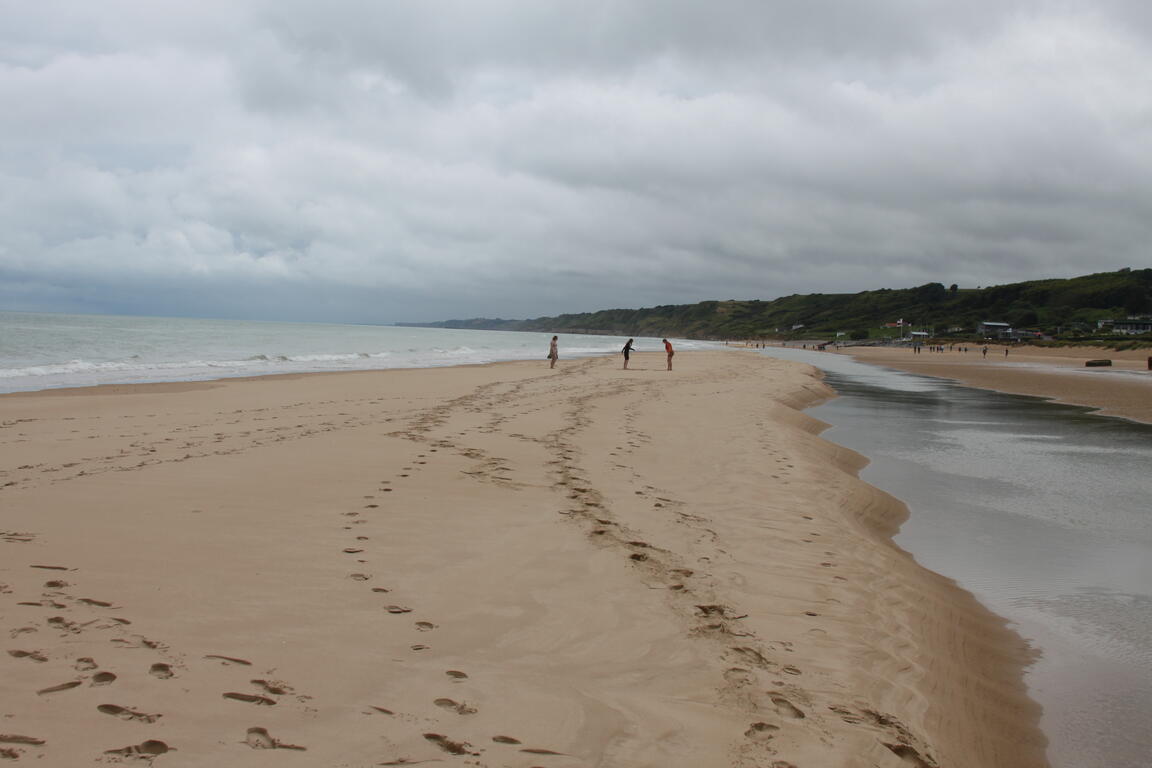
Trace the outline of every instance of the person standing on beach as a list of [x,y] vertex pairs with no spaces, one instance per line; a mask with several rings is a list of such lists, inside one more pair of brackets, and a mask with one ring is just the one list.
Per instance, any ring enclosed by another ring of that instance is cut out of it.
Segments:
[[554,335],[551,340],[550,345],[550,349],[548,354],[548,358],[550,361],[550,369],[555,367],[555,365],[558,359],[558,336]]
[[674,351],[670,342],[664,337],[663,342],[666,351],[667,359],[667,370],[672,371],[672,359],[674,355]]
[[622,349],[622,353],[624,356],[624,360],[623,369],[627,371],[629,362],[630,354],[633,350],[633,339],[629,338],[627,342]]

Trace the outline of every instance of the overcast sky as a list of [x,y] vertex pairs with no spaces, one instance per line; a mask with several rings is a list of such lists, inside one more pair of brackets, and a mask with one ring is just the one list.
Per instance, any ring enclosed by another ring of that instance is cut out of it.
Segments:
[[516,318],[609,308],[945,283],[969,287],[1152,265],[1152,4],[1144,0],[715,0],[197,0],[0,0],[0,309],[374,322],[483,316]]

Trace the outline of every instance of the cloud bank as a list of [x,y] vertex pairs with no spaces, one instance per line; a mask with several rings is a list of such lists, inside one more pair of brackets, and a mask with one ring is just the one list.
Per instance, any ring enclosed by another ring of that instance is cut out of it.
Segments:
[[797,3],[728,0],[710,5],[680,0],[426,0],[401,2],[268,0],[199,3],[62,0],[0,4],[0,308],[374,322],[477,316],[525,317],[605,308],[909,286],[931,281],[972,286],[1148,265],[1152,218],[1152,10],[1143,2],[978,0],[963,5],[904,0]]

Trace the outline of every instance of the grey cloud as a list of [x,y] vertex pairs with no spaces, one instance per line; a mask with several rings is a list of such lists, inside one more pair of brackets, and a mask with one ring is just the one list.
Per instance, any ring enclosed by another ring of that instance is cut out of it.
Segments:
[[176,6],[121,1],[106,4],[48,2],[18,13],[0,6],[0,102],[22,105],[0,120],[0,307],[376,321],[474,315],[530,316],[610,307],[865,289],[928,282],[987,284],[1147,263],[1152,181],[1149,12],[1137,3],[976,2],[957,6],[901,0],[793,4],[733,0],[708,6],[685,0],[573,3],[502,0],[309,3],[297,0]]

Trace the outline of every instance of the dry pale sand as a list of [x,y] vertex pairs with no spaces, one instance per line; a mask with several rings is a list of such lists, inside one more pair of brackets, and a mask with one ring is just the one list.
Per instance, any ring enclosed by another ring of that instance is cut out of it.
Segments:
[[[924,351],[916,355],[909,348],[887,347],[850,347],[840,350],[862,361],[915,373],[957,380],[968,385],[1018,394],[1041,396],[1062,402],[1096,408],[1103,414],[1152,423],[1152,374],[1148,364],[1152,349],[1119,351],[1100,348],[1049,348],[990,345],[987,357],[982,356],[979,345],[971,345],[967,353],[951,350],[940,353]],[[1085,367],[1085,360],[1111,359],[1112,367]]]
[[14,765],[299,766],[459,765],[484,766],[684,766],[1028,768],[1045,765],[1037,708],[1020,683],[1028,649],[1002,622],[951,582],[923,569],[889,541],[906,512],[899,502],[856,479],[862,458],[819,439],[822,424],[798,410],[831,394],[810,367],[739,352],[688,352],[666,373],[662,355],[638,354],[628,373],[613,358],[461,368],[234,380],[210,384],[116,387],[0,397],[0,633],[0,753]]

